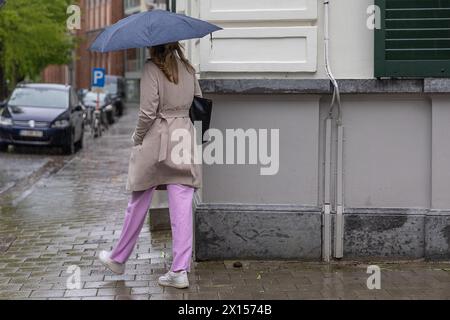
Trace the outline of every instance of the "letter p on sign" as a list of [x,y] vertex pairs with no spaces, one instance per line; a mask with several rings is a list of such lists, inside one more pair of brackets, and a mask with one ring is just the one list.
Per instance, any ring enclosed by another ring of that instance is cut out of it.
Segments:
[[95,68],[94,70],[93,68],[92,79],[92,87],[102,88],[105,84],[105,69],[101,68]]

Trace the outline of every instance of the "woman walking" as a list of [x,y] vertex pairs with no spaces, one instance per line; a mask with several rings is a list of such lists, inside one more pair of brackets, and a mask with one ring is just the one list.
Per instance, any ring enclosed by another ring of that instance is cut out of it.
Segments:
[[[138,122],[132,138],[134,145],[131,153],[127,186],[127,190],[132,191],[121,236],[111,252],[102,251],[99,256],[101,263],[116,274],[124,274],[125,264],[132,253],[148,212],[154,192],[158,187],[167,189],[172,233],[173,262],[169,271],[158,279],[158,283],[163,286],[170,286],[178,288],[185,288],[189,286],[187,273],[190,272],[193,236],[192,200],[195,189],[201,188],[201,166],[194,163],[194,128],[189,117],[189,112],[194,96],[203,96],[193,67],[185,57],[180,43],[176,42],[150,48],[151,59],[145,64],[141,81],[141,98]],[[178,142],[172,140],[172,133],[180,129],[187,131],[191,138],[190,163],[172,160],[172,151]]]

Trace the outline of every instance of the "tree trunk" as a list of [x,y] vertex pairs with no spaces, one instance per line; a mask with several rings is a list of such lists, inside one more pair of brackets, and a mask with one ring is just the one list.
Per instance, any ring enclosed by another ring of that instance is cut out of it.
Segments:
[[[0,101],[2,101],[6,99],[8,95],[8,91],[7,84],[5,76],[3,69],[3,67],[0,62]],[[1,56],[1,52],[0,54]]]

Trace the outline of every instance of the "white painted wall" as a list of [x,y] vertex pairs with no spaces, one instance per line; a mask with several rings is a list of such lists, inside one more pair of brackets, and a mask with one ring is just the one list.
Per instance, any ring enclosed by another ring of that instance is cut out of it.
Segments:
[[[188,48],[191,59],[197,64],[204,78],[308,78],[321,79],[326,78],[323,49],[323,2],[319,0],[245,0],[177,0],[178,12],[201,18],[221,26],[226,30],[214,34],[212,46],[208,36],[201,40],[201,51],[199,41],[191,41]],[[336,77],[344,79],[373,78],[374,41],[373,30],[367,29],[368,7],[373,4],[373,0],[330,0],[330,56],[332,69]]]

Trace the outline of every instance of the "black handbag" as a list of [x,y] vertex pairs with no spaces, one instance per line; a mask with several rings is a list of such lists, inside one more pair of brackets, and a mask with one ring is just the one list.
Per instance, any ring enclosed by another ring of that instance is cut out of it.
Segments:
[[202,121],[202,143],[208,142],[208,140],[204,140],[205,131],[209,130],[210,126],[212,110],[212,106],[213,104],[212,100],[195,96],[192,105],[190,109],[190,118],[193,123],[196,121]]

